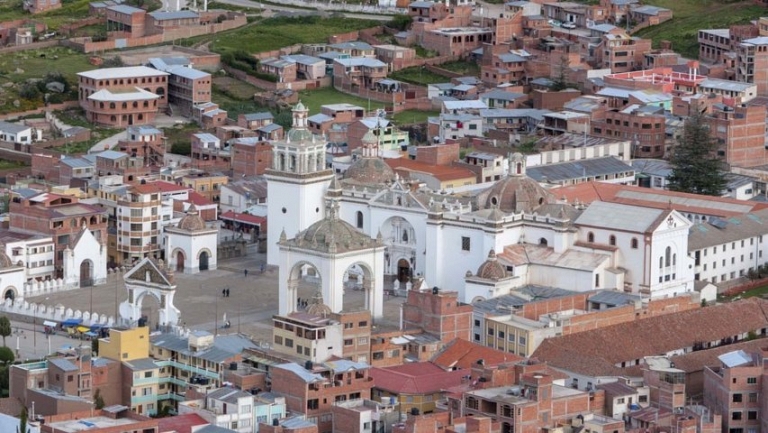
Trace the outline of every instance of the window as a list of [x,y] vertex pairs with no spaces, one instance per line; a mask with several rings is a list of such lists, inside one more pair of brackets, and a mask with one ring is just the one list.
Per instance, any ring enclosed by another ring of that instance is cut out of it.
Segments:
[[638,247],[638,242],[637,238],[632,238],[631,243],[631,248],[633,249],[637,249]]
[[614,246],[616,245],[616,239],[615,235],[610,235],[609,240],[609,245]]
[[480,321],[478,320],[474,320],[474,326],[480,326]]
[[471,247],[470,238],[468,237],[464,237],[464,235],[461,239],[461,243],[462,251],[470,251]]
[[345,339],[344,342],[344,346],[349,346],[353,345],[353,339]]
[[756,403],[757,401],[757,393],[750,393],[749,396],[749,402],[752,403]]
[[732,415],[731,419],[734,420],[741,420],[742,418],[742,412],[735,411],[737,412],[733,412]]
[[742,394],[738,393],[734,393],[736,394],[733,394],[732,399],[733,402],[741,402],[743,401]]
[[291,339],[286,338],[285,341],[285,346],[291,348],[293,347],[293,340]]
[[362,229],[364,225],[363,213],[360,211],[359,210],[356,214],[356,227]]
[[747,419],[750,420],[757,420],[757,411],[748,411],[748,415]]
[[367,327],[367,321],[361,321],[358,323],[358,327],[363,328],[363,327]]
[[590,232],[587,235],[587,242],[593,243],[594,241],[594,233]]
[[756,377],[748,377],[747,379],[747,383],[750,384],[756,384],[757,382],[757,381]]

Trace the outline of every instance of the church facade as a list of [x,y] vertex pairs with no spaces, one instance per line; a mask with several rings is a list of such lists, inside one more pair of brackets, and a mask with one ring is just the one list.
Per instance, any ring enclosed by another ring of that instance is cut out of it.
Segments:
[[[526,174],[524,157],[519,154],[509,156],[509,175],[474,193],[453,194],[430,190],[419,184],[402,179],[380,158],[376,129],[370,131],[362,138],[362,154],[339,179],[323,163],[326,143],[322,137],[313,135],[306,129],[307,108],[300,104],[294,108],[294,126],[283,141],[274,145],[273,165],[268,172],[268,263],[280,266],[280,246],[327,216],[329,199],[337,203],[334,216],[369,238],[379,240],[384,248],[381,269],[387,290],[402,288],[417,279],[424,279],[429,286],[459,292],[459,300],[466,303],[502,295],[527,284],[536,284],[573,290],[616,289],[653,298],[664,297],[693,291],[693,263],[688,254],[687,239],[691,223],[675,211],[599,202],[586,206],[562,202]],[[291,271],[280,268],[282,281]]]

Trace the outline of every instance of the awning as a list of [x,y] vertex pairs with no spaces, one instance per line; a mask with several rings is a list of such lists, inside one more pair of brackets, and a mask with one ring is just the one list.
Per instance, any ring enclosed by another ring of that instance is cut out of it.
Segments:
[[90,328],[83,326],[79,326],[76,328],[78,332],[84,333],[86,332],[90,332]]
[[88,331],[90,332],[85,332],[84,335],[91,337],[97,337],[98,335],[97,333],[93,332]]
[[82,319],[68,319],[60,323],[63,326],[74,326],[79,325],[82,321]]
[[90,330],[95,332],[103,328],[107,328],[107,325],[97,324],[95,324],[90,326]]
[[47,320],[43,322],[43,325],[49,327],[56,327],[57,325],[57,323],[52,321],[47,321]]

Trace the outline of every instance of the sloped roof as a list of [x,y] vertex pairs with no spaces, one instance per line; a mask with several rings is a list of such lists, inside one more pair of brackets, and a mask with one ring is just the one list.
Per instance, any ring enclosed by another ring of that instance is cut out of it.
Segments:
[[489,366],[495,366],[505,362],[516,362],[525,358],[513,354],[504,352],[499,350],[462,339],[457,338],[444,347],[441,351],[434,355],[431,362],[445,369],[455,368],[464,369],[469,369],[480,359],[484,360],[484,365]]
[[696,342],[709,341],[718,341],[725,338],[768,327],[768,300],[750,298],[741,301],[721,304],[715,306],[648,318],[583,332],[553,338],[545,339],[532,356],[553,366],[565,370],[590,376],[620,375],[626,372],[616,365],[649,356],[665,354],[682,349],[690,349]]
[[663,190],[659,190],[640,187],[599,182],[586,182],[576,185],[555,188],[551,190],[558,198],[562,197],[571,202],[578,200],[583,203],[590,203],[594,201],[599,201],[665,209],[671,207],[679,212],[684,212],[724,217],[739,215],[761,209],[768,209],[768,204],[752,202],[720,197],[708,196]]
[[469,374],[469,370],[462,370],[446,371],[437,365],[430,362],[407,363],[400,366],[384,368],[371,368],[370,375],[374,380],[374,387],[395,394],[413,394],[420,395],[433,394],[461,384],[463,377]]

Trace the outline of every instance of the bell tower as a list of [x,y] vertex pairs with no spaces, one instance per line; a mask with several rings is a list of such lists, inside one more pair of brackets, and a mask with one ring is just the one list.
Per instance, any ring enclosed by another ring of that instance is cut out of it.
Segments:
[[293,119],[291,128],[282,140],[273,143],[273,164],[265,173],[268,189],[267,261],[271,265],[278,264],[279,249],[277,245],[281,232],[285,231],[288,236],[293,236],[324,217],[324,198],[327,188],[334,176],[333,171],[326,165],[326,141],[324,137],[313,134],[308,128],[307,122],[309,111],[300,101],[292,110]]

